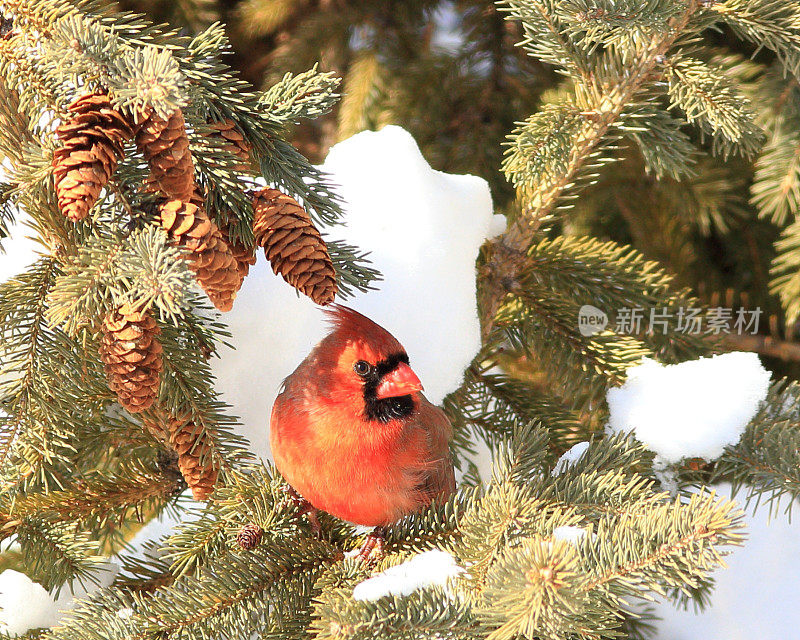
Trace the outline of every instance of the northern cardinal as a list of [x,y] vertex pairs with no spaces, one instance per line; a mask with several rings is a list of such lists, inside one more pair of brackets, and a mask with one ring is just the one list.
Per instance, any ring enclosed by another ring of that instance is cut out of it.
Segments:
[[455,491],[454,472],[448,448],[452,428],[444,412],[424,398],[422,383],[409,365],[409,359],[403,347],[388,331],[352,309],[334,304],[327,311],[333,329],[285,381],[272,409],[270,441],[275,464],[288,483],[313,507],[356,524],[375,527],[358,556],[365,559],[376,546],[380,549],[385,526],[428,505],[435,497],[446,497]]

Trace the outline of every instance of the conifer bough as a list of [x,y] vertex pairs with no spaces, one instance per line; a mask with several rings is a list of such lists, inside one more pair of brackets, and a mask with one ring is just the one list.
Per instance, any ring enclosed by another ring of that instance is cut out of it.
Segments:
[[313,224],[308,214],[296,200],[276,189],[265,187],[255,193],[253,202],[254,216],[253,230],[257,245],[262,247],[275,273],[279,273],[287,282],[318,304],[327,305],[333,301],[337,292],[335,273],[326,245],[319,232]]
[[75,116],[57,127],[57,134],[63,145],[55,151],[53,158],[55,185],[60,210],[70,221],[77,222],[85,218],[114,172],[124,152],[124,143],[134,135],[131,127],[118,111],[112,108],[108,96],[103,93],[97,92],[83,95],[70,104],[67,109]]

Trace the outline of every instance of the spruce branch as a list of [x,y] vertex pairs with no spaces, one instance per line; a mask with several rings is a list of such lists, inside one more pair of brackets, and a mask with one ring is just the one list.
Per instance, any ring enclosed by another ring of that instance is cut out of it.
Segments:
[[800,210],[800,138],[797,134],[797,128],[789,128],[776,134],[765,147],[756,164],[756,173],[754,183],[751,189],[753,202],[762,216],[771,218],[776,224],[783,225]]
[[698,60],[679,54],[666,61],[665,78],[668,84],[668,93],[672,105],[679,108],[689,122],[698,125],[702,132],[712,137],[712,150],[726,157],[733,151],[749,157],[761,148],[763,141],[763,133],[755,123],[755,115],[748,100],[738,92],[721,70]]
[[99,555],[99,545],[87,532],[79,529],[77,523],[51,523],[35,516],[26,518],[15,525],[16,541],[20,546],[27,570],[47,589],[58,594],[65,582],[98,583],[98,570],[102,569],[105,559]]
[[[590,128],[576,144],[567,163],[545,192],[536,195],[536,199],[526,211],[512,222],[506,232],[490,245],[488,261],[483,270],[483,288],[481,292],[482,330],[484,340],[488,338],[495,326],[495,317],[509,290],[509,284],[516,279],[526,264],[526,252],[537,230],[554,209],[565,192],[573,183],[601,145],[612,126],[616,124],[628,106],[644,87],[667,53],[682,36],[701,6],[697,0],[688,0],[682,13],[671,20],[668,29],[649,40],[628,67],[625,76],[618,81],[614,91],[599,108]],[[598,95],[606,95],[601,87],[593,87]]]
[[790,73],[797,75],[800,69],[800,9],[793,3],[782,2],[778,0],[726,0],[721,2],[715,2],[709,7],[709,11],[714,12],[740,36],[753,42],[760,46],[765,46],[773,50]]
[[[175,104],[191,101],[193,110],[189,124],[196,129],[204,127],[206,115],[233,122],[252,146],[265,179],[298,197],[316,222],[333,225],[341,216],[338,199],[326,178],[289,144],[279,138],[280,124],[271,119],[259,101],[260,97],[247,83],[240,80],[214,54],[227,43],[220,25],[213,25],[192,39],[155,27],[130,14],[105,15],[90,3],[75,6],[62,0],[41,0],[46,7],[12,3],[11,13],[25,24],[40,24],[49,20],[63,21],[64,29],[48,28],[41,33],[55,70],[68,76],[81,73],[109,85],[113,99],[131,111],[132,118],[139,119],[139,108],[152,107],[162,114],[172,113]],[[303,82],[285,83],[279,92],[285,102],[295,100],[311,109],[325,108],[325,99],[308,97],[311,78],[303,78]],[[236,219],[249,220],[249,206],[234,194],[238,191],[225,185],[225,172],[215,173],[209,164],[201,169],[212,179],[211,192],[219,188],[233,202]],[[338,266],[359,289],[370,285],[360,280],[371,272],[362,259],[356,256],[352,262],[342,261]],[[313,90],[333,97],[333,84],[322,77]],[[122,61],[131,57],[127,53],[141,55],[141,63],[127,70]],[[69,51],[74,31],[81,31],[80,51]],[[61,50],[67,51],[64,60],[56,57]],[[290,90],[297,93],[292,97],[286,95]]]
[[570,31],[577,36],[581,45],[588,48],[599,43],[621,47],[628,45],[636,38],[641,38],[666,29],[669,25],[669,21],[679,15],[686,5],[679,0],[647,0],[643,1],[629,0],[568,0],[556,4],[557,15],[567,24]]
[[677,180],[686,177],[690,177],[697,171],[693,168],[698,158],[698,150],[692,143],[688,135],[681,129],[684,123],[656,104],[647,103],[627,110],[618,124],[619,130],[634,140],[639,148],[648,171],[659,177],[670,176]]
[[796,362],[800,361],[800,345],[796,342],[784,340],[772,336],[760,335],[746,335],[730,334],[724,337],[724,344],[738,351],[748,351],[761,354],[766,356],[780,359],[787,362]]
[[358,53],[350,66],[344,82],[344,97],[340,104],[337,117],[338,122],[339,140],[345,140],[360,131],[371,129],[369,117],[381,95],[385,91],[386,77],[387,73],[379,57],[375,51],[366,50]]
[[[261,545],[243,556],[227,555],[225,564],[219,564],[214,572],[199,578],[186,576],[147,595],[136,594],[124,596],[116,590],[102,590],[83,606],[76,609],[62,625],[50,633],[53,639],[91,638],[105,637],[109,629],[115,629],[115,637],[120,640],[193,634],[197,637],[245,637],[257,630],[297,638],[307,622],[307,615],[300,617],[299,607],[310,608],[310,591],[321,569],[341,558],[341,553],[324,541],[309,541],[302,547],[274,544],[268,549]],[[132,614],[121,620],[116,613],[123,608],[131,608]],[[268,609],[262,605],[271,598],[273,605]],[[304,594],[299,596],[289,595],[298,592]]]
[[[128,523],[141,521],[159,513],[171,502],[182,487],[179,474],[175,471],[148,468],[143,464],[138,462],[133,464],[123,464],[111,473],[100,471],[90,474],[50,493],[32,493],[15,496],[7,495],[0,505],[0,539],[17,533],[20,527],[25,528],[28,520],[35,518],[54,525],[75,527],[92,532],[92,538],[100,543],[105,549],[114,548]],[[37,552],[34,547],[27,551],[29,557]]]
[[317,638],[328,640],[366,640],[377,637],[400,640],[406,638],[442,638],[465,639],[482,637],[481,626],[475,618],[466,602],[448,596],[444,589],[435,587],[415,592],[409,596],[384,598],[374,602],[364,602],[354,601],[351,596],[352,588],[356,581],[363,578],[359,571],[348,567],[339,572],[334,588],[326,589],[325,596],[315,603],[313,621],[310,629]]
[[[41,261],[17,280],[11,280],[0,287],[0,319],[4,324],[13,321],[19,330],[13,334],[5,329],[0,346],[3,356],[0,371],[0,397],[4,411],[10,416],[2,422],[2,446],[0,457],[5,467],[13,450],[28,462],[28,468],[19,470],[20,476],[30,475],[47,454],[32,443],[28,445],[33,451],[22,452],[20,448],[26,446],[17,440],[23,426],[30,428],[35,425],[42,409],[52,412],[52,404],[47,396],[47,380],[42,379],[42,369],[54,364],[50,358],[68,354],[58,333],[50,331],[45,321],[45,299],[58,271],[57,263],[52,259]],[[39,433],[39,437],[44,441],[44,434]],[[26,439],[31,434],[25,432]]]
[[768,131],[768,140],[755,164],[755,175],[751,189],[751,202],[758,209],[759,215],[770,219],[779,225],[784,225],[793,218],[800,208],[800,142],[797,131],[800,126],[800,88],[794,75],[786,78],[783,67],[774,63],[764,75],[757,88],[755,98],[771,106],[764,110],[760,122]]
[[797,383],[783,379],[773,384],[766,400],[755,417],[751,421],[738,444],[728,448],[715,464],[710,481],[723,480],[731,481],[735,493],[744,491],[747,505],[753,503],[755,509],[763,501],[767,503],[771,514],[778,514],[783,498],[787,499],[784,510],[790,516],[793,501],[800,495],[800,479],[798,461],[800,457],[800,434],[797,427],[800,420],[797,404],[800,394]]
[[[0,109],[11,115],[10,121],[18,121],[21,117],[27,126],[25,114],[30,112],[44,114],[52,108],[57,116],[65,116],[67,100],[58,82],[37,72],[35,63],[37,59],[35,46],[23,32],[0,40],[0,76],[4,79],[0,84],[6,87],[3,91],[5,100]],[[21,128],[17,125],[17,139],[32,142],[32,138],[25,125]],[[4,150],[13,158],[18,156],[22,146],[13,151],[4,144]]]
[[259,105],[267,110],[268,117],[277,123],[290,124],[304,118],[315,118],[330,112],[339,96],[336,92],[341,81],[331,72],[323,73],[318,71],[316,65],[307,71],[299,74],[286,73],[282,79],[265,91],[258,100]]
[[497,446],[525,424],[538,422],[546,428],[552,445],[564,450],[579,441],[587,439],[592,429],[582,415],[570,409],[562,402],[536,386],[504,375],[481,373],[470,367],[465,374],[465,382],[454,396],[445,405],[446,410],[451,402],[456,406],[450,411],[455,423],[464,422],[477,426],[476,433],[491,447]]
[[499,310],[496,327],[504,331],[511,345],[519,351],[534,353],[549,364],[552,375],[560,378],[576,396],[576,405],[579,397],[587,405],[604,394],[608,385],[619,384],[625,379],[627,369],[645,357],[652,357],[653,353],[645,344],[633,336],[617,333],[609,328],[588,337],[581,334],[576,322],[580,306],[572,301],[553,296],[550,290],[542,286],[531,286],[516,293],[516,298]]
[[518,0],[505,0],[499,3],[501,10],[507,11],[510,17],[521,21],[525,36],[521,44],[533,56],[547,63],[564,68],[567,72],[577,74],[588,80],[589,73],[586,55],[573,43],[569,33],[557,21],[557,8],[559,3],[552,0],[535,1],[531,2]]
[[0,183],[0,253],[4,252],[3,241],[9,237],[9,226],[14,223],[15,215],[15,208],[12,201],[12,194],[14,189],[13,185],[6,183]]
[[770,283],[770,291],[779,295],[787,317],[787,322],[792,323],[800,316],[800,218],[784,228],[775,244],[777,252],[770,270],[773,279]]

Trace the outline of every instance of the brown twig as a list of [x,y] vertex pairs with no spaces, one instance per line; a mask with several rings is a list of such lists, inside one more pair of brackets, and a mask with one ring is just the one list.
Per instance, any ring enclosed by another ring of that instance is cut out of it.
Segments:
[[800,344],[775,338],[770,336],[758,335],[749,335],[727,334],[723,341],[724,345],[743,351],[749,351],[776,358],[789,362],[800,362]]

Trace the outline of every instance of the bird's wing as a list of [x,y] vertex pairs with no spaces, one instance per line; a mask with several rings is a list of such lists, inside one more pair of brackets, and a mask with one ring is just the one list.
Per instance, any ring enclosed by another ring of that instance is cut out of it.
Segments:
[[421,398],[419,416],[420,425],[426,430],[429,444],[430,458],[421,489],[428,501],[435,497],[446,498],[455,492],[455,479],[454,470],[449,448],[449,444],[452,434],[452,428],[449,420],[442,409],[432,404],[420,394]]

